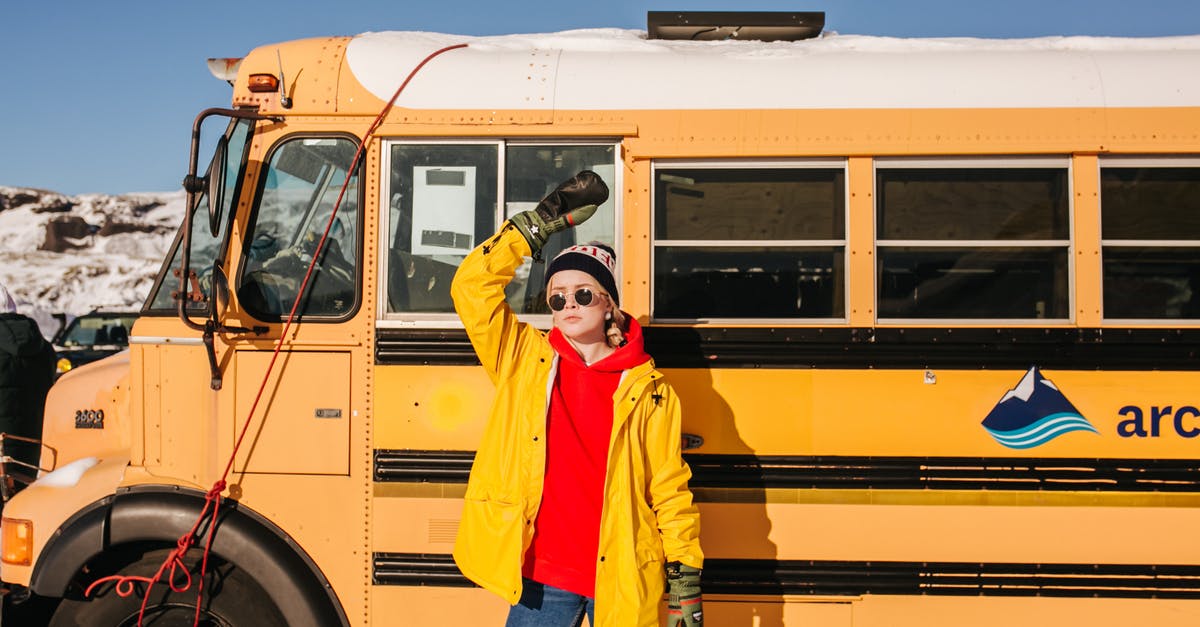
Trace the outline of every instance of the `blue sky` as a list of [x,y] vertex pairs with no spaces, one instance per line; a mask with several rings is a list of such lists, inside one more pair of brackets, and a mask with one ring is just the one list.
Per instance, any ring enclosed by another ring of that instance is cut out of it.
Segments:
[[0,38],[0,185],[43,188],[65,193],[174,191],[185,172],[192,118],[204,108],[229,105],[230,88],[210,75],[204,62],[207,57],[242,56],[255,46],[292,39],[387,30],[415,30],[481,35],[605,27],[644,29],[647,10],[688,10],[825,11],[827,32],[906,37],[979,37],[1012,38],[1069,35],[1133,37],[1200,34],[1200,3],[1195,0],[1009,0],[987,3],[969,0],[825,0],[818,2],[731,0],[689,0],[666,3],[624,0],[600,2],[452,0],[227,1],[182,2],[173,0],[45,0],[6,3],[0,12],[5,33]]

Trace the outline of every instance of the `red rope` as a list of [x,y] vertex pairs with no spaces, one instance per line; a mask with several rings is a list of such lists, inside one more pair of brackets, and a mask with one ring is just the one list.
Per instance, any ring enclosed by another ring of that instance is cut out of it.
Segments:
[[[169,554],[153,577],[125,575],[115,575],[97,579],[85,589],[84,597],[90,596],[95,588],[106,582],[115,581],[115,592],[121,597],[131,596],[136,590],[134,583],[141,582],[147,584],[139,611],[138,623],[140,627],[153,586],[162,576],[164,571],[170,565],[170,573],[166,581],[172,591],[181,593],[186,591],[191,587],[192,579],[187,567],[183,562],[183,558],[194,542],[198,529],[212,505],[212,523],[209,527],[208,539],[206,543],[198,587],[195,620],[193,624],[199,626],[199,615],[207,560],[216,526],[216,517],[222,493],[226,486],[224,479],[217,481],[207,494],[205,505],[190,531],[179,538],[174,549]],[[176,585],[176,574],[181,571],[186,580],[182,585]]]
[[[248,431],[250,421],[262,397],[270,376],[320,255],[324,252],[326,242],[351,179],[356,171],[361,158],[376,131],[402,92],[415,76],[430,60],[448,51],[467,47],[467,44],[457,44],[442,48],[428,55],[412,70],[366,131],[348,170],[321,238],[317,245],[259,388],[223,473],[206,495],[205,504],[192,528],[177,540],[176,547],[168,556],[153,577],[126,575],[113,575],[100,578],[89,585],[84,594],[86,599],[101,584],[114,580],[116,593],[121,597],[128,597],[136,591],[135,582],[146,583],[146,588],[139,611],[137,626],[141,626],[152,588],[170,565],[167,583],[173,592],[185,592],[191,587],[192,579],[182,559],[195,542],[197,531],[211,510],[211,520],[203,553],[197,591],[194,625],[198,627],[207,563],[215,533],[222,492],[238,451]],[[176,574],[181,569],[186,580],[183,586],[176,586]]]

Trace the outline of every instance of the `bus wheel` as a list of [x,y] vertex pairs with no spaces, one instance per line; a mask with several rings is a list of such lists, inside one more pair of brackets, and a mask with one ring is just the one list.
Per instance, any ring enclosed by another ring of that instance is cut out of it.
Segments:
[[[210,555],[204,584],[199,623],[202,627],[287,627],[283,617],[258,582],[234,565]],[[136,593],[124,598],[117,594],[115,581],[99,585],[87,599],[81,593],[63,599],[50,621],[50,627],[136,627],[146,585],[140,581],[135,586]],[[182,592],[173,592],[165,580],[161,580],[153,586],[142,622],[143,626],[168,627],[191,627],[195,620],[199,559],[189,555],[188,564],[194,585]],[[171,551],[164,549],[148,552],[118,572],[123,575],[152,577]],[[81,590],[104,574],[93,572],[83,583]],[[187,578],[177,572],[176,581],[181,582]]]

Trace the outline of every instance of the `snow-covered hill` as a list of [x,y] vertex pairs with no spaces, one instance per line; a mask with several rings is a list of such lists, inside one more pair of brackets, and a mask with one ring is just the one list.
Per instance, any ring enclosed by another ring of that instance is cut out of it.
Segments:
[[18,304],[18,311],[37,318],[47,336],[58,326],[52,315],[59,313],[74,317],[97,308],[133,310],[141,307],[184,214],[185,192],[160,193],[134,193],[115,196],[96,194],[68,196],[51,191],[0,186],[0,282],[7,287]]

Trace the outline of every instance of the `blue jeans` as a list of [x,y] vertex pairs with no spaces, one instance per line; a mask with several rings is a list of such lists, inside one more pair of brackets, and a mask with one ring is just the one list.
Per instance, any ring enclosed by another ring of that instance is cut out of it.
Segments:
[[594,600],[562,589],[523,578],[523,590],[519,603],[510,609],[505,627],[580,627],[583,623],[583,618],[586,612],[589,624],[594,624]]

